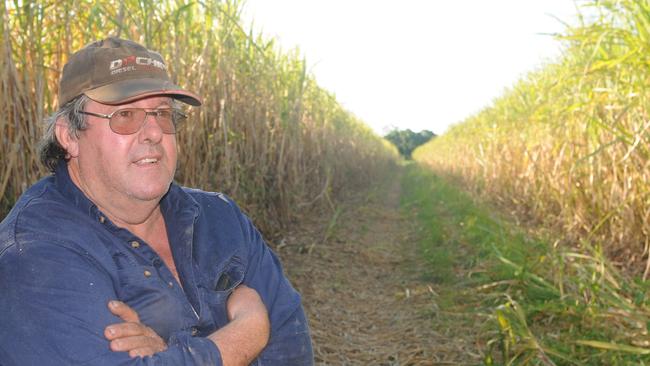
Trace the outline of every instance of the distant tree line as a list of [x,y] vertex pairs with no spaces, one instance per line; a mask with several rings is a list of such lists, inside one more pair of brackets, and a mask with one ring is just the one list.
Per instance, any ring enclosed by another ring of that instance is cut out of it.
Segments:
[[411,154],[415,148],[427,142],[437,135],[427,129],[416,133],[409,129],[403,130],[394,129],[383,137],[396,146],[400,154],[407,159],[411,159]]

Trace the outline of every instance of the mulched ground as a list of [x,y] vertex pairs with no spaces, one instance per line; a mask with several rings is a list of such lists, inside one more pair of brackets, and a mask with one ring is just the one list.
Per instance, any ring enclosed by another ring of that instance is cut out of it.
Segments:
[[336,216],[332,211],[321,215],[312,215],[284,237],[275,247],[294,286],[302,293],[312,332],[317,365],[480,365],[480,354],[467,336],[472,330],[466,316],[461,314],[458,322],[450,318],[457,315],[442,313],[436,303],[441,291],[449,291],[425,280],[425,265],[419,258],[417,240],[417,223],[407,218],[399,209],[399,178],[392,183],[357,197],[351,197]]

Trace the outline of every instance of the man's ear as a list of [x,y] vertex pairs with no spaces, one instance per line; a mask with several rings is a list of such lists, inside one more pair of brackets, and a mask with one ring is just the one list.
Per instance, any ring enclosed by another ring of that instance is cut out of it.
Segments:
[[63,117],[59,117],[56,122],[55,129],[55,134],[58,141],[61,146],[65,149],[67,153],[67,157],[74,158],[78,156],[79,149],[78,136],[72,133],[71,132],[68,124]]

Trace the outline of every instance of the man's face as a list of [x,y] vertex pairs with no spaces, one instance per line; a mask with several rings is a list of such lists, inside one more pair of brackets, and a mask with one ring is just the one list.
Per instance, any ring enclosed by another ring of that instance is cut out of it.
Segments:
[[[108,119],[87,115],[87,129],[80,132],[78,142],[77,168],[81,188],[99,206],[108,206],[106,200],[110,201],[110,206],[125,207],[143,201],[159,200],[167,191],[173,178],[176,166],[177,155],[175,135],[163,133],[154,116],[148,115],[140,130],[130,135],[120,135],[110,129]],[[85,111],[103,114],[110,114],[116,110],[124,108],[139,108],[152,109],[173,107],[169,97],[152,97],[117,106],[104,105],[91,100],[86,106]]]

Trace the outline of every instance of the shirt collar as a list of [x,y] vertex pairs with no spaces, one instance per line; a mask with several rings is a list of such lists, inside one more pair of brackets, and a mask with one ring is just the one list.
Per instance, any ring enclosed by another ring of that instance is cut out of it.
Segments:
[[[62,158],[57,165],[54,174],[57,190],[73,204],[77,208],[94,218],[98,218],[101,214],[96,206],[79,188],[71,179],[66,161]],[[169,220],[173,218],[186,217],[192,221],[198,214],[198,203],[176,183],[172,182],[168,191],[162,199],[160,203],[162,212],[168,225],[175,220]]]
[[92,216],[97,215],[98,210],[95,204],[89,199],[85,195],[72,180],[69,174],[67,163],[64,159],[60,159],[54,172],[55,182],[58,191],[76,207],[82,211]]
[[198,214],[199,206],[196,200],[188,193],[184,191],[182,187],[173,182],[172,183],[168,191],[162,199],[160,203],[162,212],[168,226],[170,221],[169,218],[174,217],[191,217],[192,222]]

